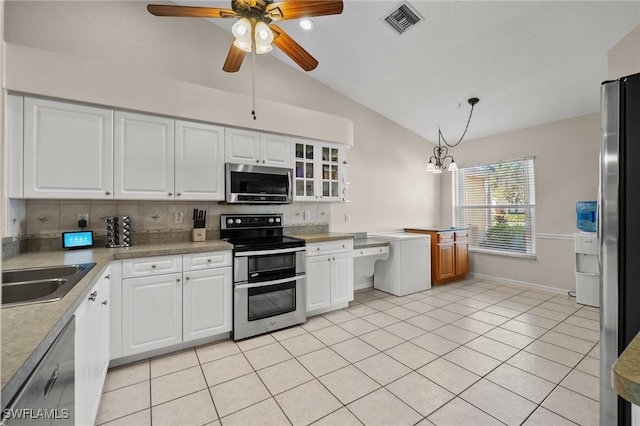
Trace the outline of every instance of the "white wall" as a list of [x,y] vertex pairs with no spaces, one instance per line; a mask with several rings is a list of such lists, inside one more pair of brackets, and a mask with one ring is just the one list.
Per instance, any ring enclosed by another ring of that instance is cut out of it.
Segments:
[[610,79],[616,79],[628,75],[640,72],[640,26],[638,26],[623,38],[623,39],[608,51],[608,71]]
[[[470,257],[470,269],[475,273],[559,288],[570,289],[575,288],[573,242],[570,235],[578,231],[576,225],[575,202],[583,200],[597,200],[600,139],[600,117],[598,113],[464,143],[452,152],[460,167],[535,156],[536,210],[537,260],[529,260],[474,253]],[[450,175],[444,173],[442,192],[443,219],[445,224],[452,224],[452,191]]]
[[[167,85],[178,85],[186,82],[246,95],[250,94],[250,68],[246,62],[239,73],[230,74],[220,71],[233,36],[201,19],[156,18],[146,11],[146,2],[119,2],[9,1],[6,8],[6,41],[75,57],[113,67],[167,77]],[[333,205],[331,228],[335,232],[396,229],[408,225],[437,223],[440,218],[440,209],[434,201],[440,198],[439,177],[424,173],[426,155],[431,149],[430,143],[365,107],[313,80],[303,72],[268,55],[257,57],[257,97],[340,116],[352,120],[354,128],[354,146],[349,155],[350,168],[349,173],[351,203]],[[40,91],[56,88],[56,81],[52,81]],[[345,214],[350,214],[351,222],[345,223]],[[247,117],[251,108],[247,104]]]

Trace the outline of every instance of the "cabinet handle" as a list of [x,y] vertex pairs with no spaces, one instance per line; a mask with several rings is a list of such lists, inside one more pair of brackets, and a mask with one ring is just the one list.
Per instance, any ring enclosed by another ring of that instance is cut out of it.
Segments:
[[102,305],[106,305],[104,306],[108,305],[108,301],[106,300],[105,299],[102,303]]
[[343,243],[342,248],[345,248],[345,244],[344,245]]
[[335,257],[333,257],[332,260],[335,261]]
[[105,191],[105,195],[110,195],[110,192],[109,191]]
[[95,301],[97,297],[98,293],[99,292],[95,291],[90,294],[89,299],[91,301]]
[[168,196],[172,196],[174,194],[172,192],[168,192]]
[[186,281],[190,280],[190,277],[186,276],[188,277],[185,277],[185,280],[188,280]]
[[331,261],[330,257],[329,259],[328,257],[327,261]]
[[108,280],[110,279],[110,275],[106,275],[104,278]]
[[176,196],[179,197],[182,195],[181,192],[177,192]]
[[178,278],[176,280],[177,283],[181,282],[181,280],[182,279]]
[[266,164],[266,160],[262,160],[263,165],[265,162]]
[[256,163],[259,163],[261,161],[258,159],[257,158]]
[[154,265],[151,265],[151,268],[154,269],[156,268],[156,265],[152,264]]
[[319,247],[317,247],[317,251],[320,251],[322,249]]

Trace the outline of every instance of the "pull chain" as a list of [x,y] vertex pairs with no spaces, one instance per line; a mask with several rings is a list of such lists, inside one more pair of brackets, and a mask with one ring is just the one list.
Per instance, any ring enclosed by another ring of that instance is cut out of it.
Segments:
[[252,110],[251,114],[252,114],[254,120],[256,120],[255,105],[255,58],[256,54],[255,49],[252,49]]

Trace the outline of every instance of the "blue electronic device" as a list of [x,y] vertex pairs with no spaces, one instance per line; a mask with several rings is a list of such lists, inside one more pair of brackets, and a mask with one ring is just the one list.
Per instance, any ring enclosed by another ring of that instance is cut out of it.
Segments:
[[93,247],[94,243],[93,235],[93,231],[80,231],[78,232],[64,232],[62,235],[62,244],[64,249],[69,249],[82,248]]

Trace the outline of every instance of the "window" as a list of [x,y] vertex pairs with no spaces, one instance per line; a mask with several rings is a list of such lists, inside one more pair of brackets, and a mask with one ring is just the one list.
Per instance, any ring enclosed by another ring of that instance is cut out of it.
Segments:
[[465,168],[461,168],[453,173],[453,200],[454,222],[456,226],[469,226],[469,245],[470,251],[521,257],[535,257],[535,203],[534,158],[527,158],[521,160],[496,163]]

